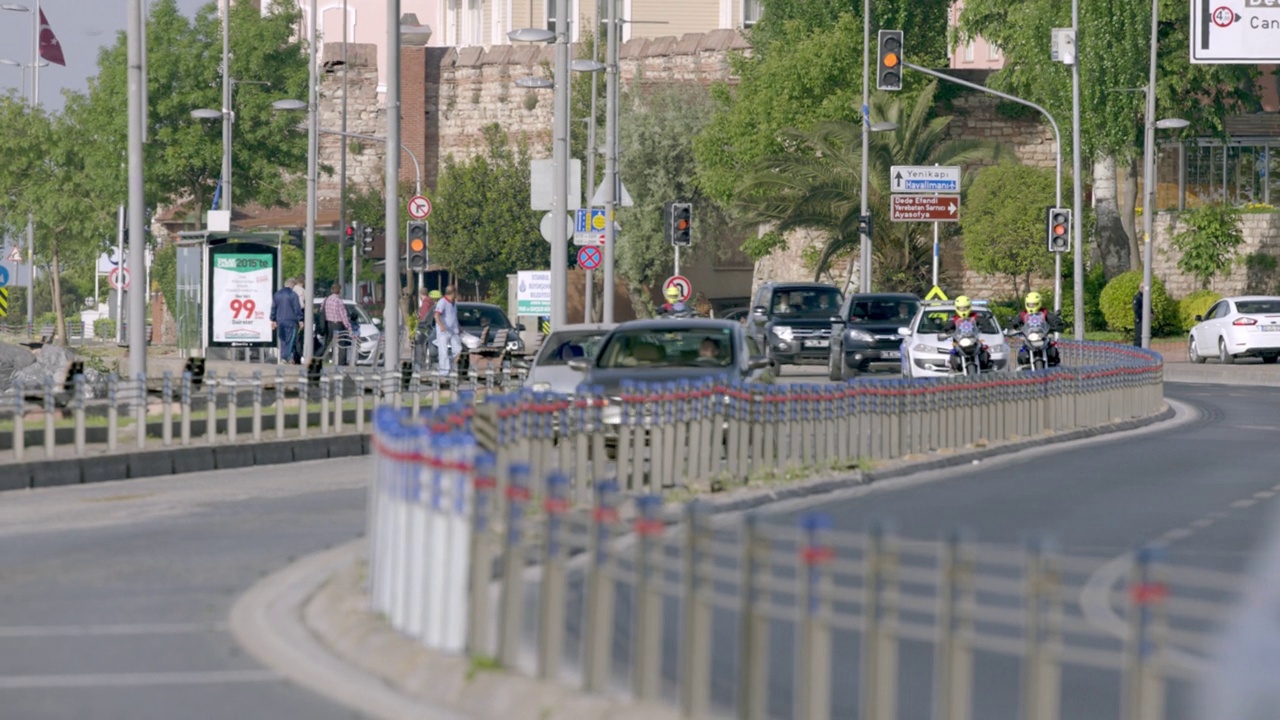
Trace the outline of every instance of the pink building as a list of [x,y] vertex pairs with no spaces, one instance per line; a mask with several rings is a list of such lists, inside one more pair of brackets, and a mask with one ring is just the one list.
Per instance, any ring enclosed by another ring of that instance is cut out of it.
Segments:
[[948,25],[952,36],[957,38],[956,44],[949,48],[949,67],[956,69],[998,69],[1004,66],[1004,60],[999,48],[989,43],[981,37],[975,37],[964,43],[960,43],[958,36],[959,20],[963,11],[963,0],[956,0],[949,10]]

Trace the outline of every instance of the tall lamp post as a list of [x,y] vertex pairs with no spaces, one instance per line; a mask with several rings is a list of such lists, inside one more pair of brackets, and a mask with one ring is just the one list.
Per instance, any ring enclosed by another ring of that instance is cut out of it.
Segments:
[[[869,102],[870,52],[870,0],[863,0],[863,69],[861,111],[862,121],[860,211],[860,216],[864,217],[868,215],[869,170],[869,142],[870,120]],[[869,233],[863,231],[860,235],[860,291],[866,293],[871,291],[871,238]]]
[[[32,45],[31,50],[32,60],[30,65],[32,69],[31,104],[33,108],[39,105],[39,69],[44,64],[39,58],[39,28],[38,13],[23,4],[7,3],[0,6],[4,11],[30,13],[32,20]],[[35,268],[34,253],[34,218],[29,214],[27,228],[27,252],[26,315],[27,326],[29,335],[33,330],[34,316],[33,310],[34,306],[33,297]],[[25,66],[24,68],[24,84],[25,82]]]
[[[593,77],[591,85],[590,114],[587,119],[588,129],[588,137],[586,154],[587,180],[584,186],[583,207],[590,208],[596,180],[595,165],[596,160],[597,90],[597,82]],[[599,43],[597,39],[593,44],[593,58],[574,60],[570,66],[573,71],[595,74],[606,70],[607,66],[594,58],[598,56]],[[584,286],[584,323],[592,322],[594,315],[594,270],[586,270]]]

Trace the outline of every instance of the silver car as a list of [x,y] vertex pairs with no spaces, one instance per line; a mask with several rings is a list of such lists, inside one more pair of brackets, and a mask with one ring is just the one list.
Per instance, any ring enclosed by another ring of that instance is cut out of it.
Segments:
[[[899,334],[903,337],[902,350],[902,372],[904,377],[912,378],[933,377],[944,377],[952,374],[949,360],[952,349],[952,340],[938,337],[944,329],[948,320],[956,314],[954,303],[925,303],[916,314],[909,327],[899,328]],[[978,329],[982,342],[986,343],[995,371],[1005,370],[1008,366],[1010,350],[994,315],[983,301],[974,301],[971,310],[977,314]]]
[[584,378],[583,373],[570,367],[569,362],[575,360],[591,360],[602,341],[615,324],[577,324],[565,326],[545,338],[530,367],[525,386],[536,392],[552,392],[560,394],[573,394]]

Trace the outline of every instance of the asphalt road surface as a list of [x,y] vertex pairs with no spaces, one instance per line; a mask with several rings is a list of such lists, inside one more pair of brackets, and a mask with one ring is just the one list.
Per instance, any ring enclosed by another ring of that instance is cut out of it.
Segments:
[[300,557],[357,537],[363,530],[368,457],[182,476],[0,494],[0,717],[18,720],[190,720],[240,718],[328,720],[360,716],[291,685],[243,654],[226,627],[231,604],[258,579]]

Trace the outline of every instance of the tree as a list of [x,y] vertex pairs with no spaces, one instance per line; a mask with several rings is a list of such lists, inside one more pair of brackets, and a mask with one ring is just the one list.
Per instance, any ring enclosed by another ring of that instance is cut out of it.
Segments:
[[633,88],[626,96],[620,112],[621,171],[635,207],[618,209],[618,221],[621,227],[617,247],[617,272],[628,281],[633,306],[639,313],[649,307],[654,287],[666,277],[673,266],[673,249],[667,241],[662,223],[664,203],[672,201],[692,202],[694,210],[692,247],[682,251],[682,261],[713,260],[718,250],[735,231],[722,208],[700,191],[692,176],[693,152],[692,139],[705,126],[713,106],[709,91],[696,83]]
[[1031,275],[1048,273],[1053,266],[1053,259],[1046,246],[1045,208],[1054,204],[1055,175],[1054,171],[1011,163],[1004,163],[979,170],[968,191],[961,218],[964,235],[964,259],[969,268],[978,272],[1008,276],[1011,280],[1013,296],[1019,296],[1031,290]]
[[[699,184],[710,197],[726,205],[734,200],[739,180],[759,159],[786,151],[784,132],[790,129],[807,130],[824,121],[858,121],[861,99],[863,25],[860,14],[847,11],[848,4],[827,0],[765,0],[763,20],[749,32],[753,54],[732,58],[733,73],[741,80],[733,86],[723,82],[712,87],[716,104],[712,118],[695,143]],[[948,0],[877,0],[874,20],[878,27],[902,28],[910,40],[905,48],[908,58],[925,66],[945,62]],[[924,83],[916,74],[907,74],[907,94],[915,94]]]
[[1238,248],[1244,241],[1240,223],[1240,210],[1224,203],[1215,203],[1198,207],[1182,213],[1180,219],[1185,228],[1174,235],[1170,244],[1182,254],[1177,263],[1179,268],[1196,278],[1203,289],[1208,289],[1214,277],[1229,270],[1235,260]]
[[451,157],[446,158],[437,188],[432,195],[431,240],[432,262],[449,267],[457,278],[472,281],[482,297],[490,283],[504,281],[508,274],[525,269],[546,268],[549,261],[549,245],[541,236],[539,228],[540,214],[530,209],[529,154],[525,144],[512,146],[506,132],[496,122],[483,128],[485,151],[460,164]]
[[[828,237],[816,261],[815,277],[821,277],[833,260],[858,248],[861,181],[861,125],[838,121],[823,123],[808,131],[792,130],[783,134],[787,151],[762,158],[736,189],[738,213],[747,221],[773,225],[777,233],[803,229],[822,231]],[[869,203],[873,216],[874,283],[882,289],[919,290],[927,285],[931,239],[926,242],[927,223],[889,223],[890,169],[892,165],[965,165],[990,162],[1006,156],[1008,150],[991,141],[945,139],[951,117],[930,117],[937,85],[929,83],[909,106],[901,96],[879,92],[871,97],[871,117],[898,124],[894,131],[872,134],[869,143]]]
[[[1093,163],[1093,196],[1096,204],[1094,239],[1109,277],[1139,265],[1133,206],[1136,195],[1137,163],[1141,156],[1145,105],[1143,92],[1133,90],[1147,85],[1151,3],[1130,1],[1080,3],[1080,36],[1077,40],[1081,79],[1081,150]],[[1059,122],[1065,138],[1070,136],[1071,84],[1069,68],[1051,60],[1046,48],[1052,28],[1070,26],[1069,4],[1055,0],[967,0],[961,19],[962,34],[981,35],[1001,48],[1007,64],[990,78],[992,86],[1044,105]],[[1157,117],[1175,115],[1191,121],[1190,134],[1221,133],[1226,115],[1258,107],[1257,84],[1258,68],[1245,65],[1190,65],[1189,60],[1189,5],[1183,0],[1161,0],[1158,32]],[[1116,183],[1118,169],[1123,179]]]

